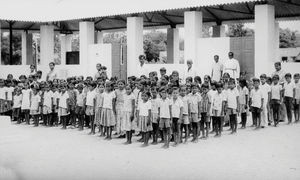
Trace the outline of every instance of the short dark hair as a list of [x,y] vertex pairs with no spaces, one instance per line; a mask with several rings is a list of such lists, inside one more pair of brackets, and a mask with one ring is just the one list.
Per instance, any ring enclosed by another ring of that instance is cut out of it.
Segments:
[[252,81],[255,82],[260,82],[260,79],[256,78],[253,78]]
[[49,65],[52,64],[54,67],[55,65],[55,63],[54,62],[50,62]]
[[292,77],[291,73],[286,73],[285,76],[285,78],[290,77],[291,78]]

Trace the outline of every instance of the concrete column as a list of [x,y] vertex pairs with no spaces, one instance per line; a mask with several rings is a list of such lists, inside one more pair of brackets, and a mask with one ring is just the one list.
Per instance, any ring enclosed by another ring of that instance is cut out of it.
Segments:
[[270,5],[267,4],[263,5],[255,5],[255,56],[254,65],[255,69],[254,70],[257,77],[262,73],[270,74],[273,70],[273,64],[275,61],[275,56],[276,52],[275,47],[275,42],[279,42],[274,39],[275,29],[275,10],[273,5]]
[[54,61],[54,26],[52,25],[41,25],[40,28],[40,57],[41,59],[40,64],[43,65],[48,65],[49,63]]
[[105,34],[101,31],[98,31],[96,32],[97,36],[97,41],[96,39],[97,44],[103,44],[103,34]]
[[2,40],[2,35],[1,24],[1,20],[0,23],[0,67],[2,64],[1,52],[2,46],[2,42],[1,44]]
[[213,37],[225,37],[226,36],[225,33],[225,26],[223,25],[214,25],[216,26],[212,26],[213,30],[212,38]]
[[135,75],[136,70],[139,63],[138,59],[139,55],[144,54],[143,45],[143,18],[141,17],[128,17],[127,20],[127,75],[130,76]]
[[202,37],[202,12],[200,11],[187,11],[189,12],[184,12],[184,32],[185,30],[184,37],[184,59],[185,61],[189,59],[190,59],[194,62],[197,62],[197,39]]
[[276,52],[275,55],[275,61],[281,61],[280,56],[280,48],[279,50],[280,42],[280,36],[279,38],[280,34],[279,27],[279,22],[275,22],[275,26],[274,41],[275,41],[274,44],[275,47],[274,48]]
[[94,38],[95,33],[94,22],[88,22],[84,21],[79,23],[79,35],[80,57],[80,64],[85,67],[85,71],[87,74],[89,66],[88,53],[88,49],[89,45],[94,44],[95,39]]
[[68,52],[72,51],[72,35],[60,35],[61,45],[61,65],[66,65],[66,52]]
[[33,40],[32,37],[32,33],[29,33],[24,31],[23,33],[22,31],[22,65],[29,65],[33,64],[33,49],[32,44]]
[[167,63],[172,63],[179,64],[179,29],[175,28],[168,28],[167,31]]

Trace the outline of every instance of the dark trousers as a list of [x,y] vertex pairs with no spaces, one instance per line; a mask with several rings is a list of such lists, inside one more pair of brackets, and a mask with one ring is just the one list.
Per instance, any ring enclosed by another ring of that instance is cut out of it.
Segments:
[[237,115],[235,114],[231,114],[230,116],[229,114],[230,125],[232,132],[236,132],[237,128]]
[[292,120],[292,114],[293,102],[293,98],[291,97],[284,97],[284,103],[286,107],[286,112],[289,124]]
[[280,111],[280,101],[278,100],[272,99],[271,102],[271,106],[273,114],[273,119],[276,126],[279,122],[280,114],[279,109]]
[[255,107],[251,107],[253,121],[255,126],[256,125],[258,128],[260,126],[261,122],[261,112],[260,108]]
[[222,117],[213,116],[212,119],[215,125],[214,127],[215,129],[216,134],[221,134],[222,128],[222,123],[223,125],[222,118]]

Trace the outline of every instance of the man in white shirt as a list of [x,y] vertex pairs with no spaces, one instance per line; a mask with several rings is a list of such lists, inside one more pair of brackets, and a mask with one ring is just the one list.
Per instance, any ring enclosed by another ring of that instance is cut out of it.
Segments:
[[223,73],[229,73],[230,77],[236,80],[238,77],[239,79],[240,71],[240,66],[238,60],[234,59],[234,53],[232,52],[230,52],[228,53],[229,59],[224,62],[223,67]]
[[50,62],[49,64],[50,72],[47,74],[46,81],[54,81],[52,80],[57,79],[58,75],[58,74],[55,70],[55,63],[54,62]]
[[102,67],[100,63],[97,63],[96,66],[97,71],[94,76],[94,80],[97,80],[100,76],[101,78],[101,67]]
[[282,85],[283,85],[285,81],[285,77],[284,77],[286,73],[285,72],[283,69],[282,71],[281,64],[280,62],[275,62],[274,64],[275,70],[276,71],[272,73],[272,78],[274,75],[278,75],[279,77],[279,84]]
[[140,65],[138,66],[137,71],[137,75],[135,75],[139,78],[143,75],[148,76],[148,72],[145,66],[146,57],[144,55],[140,55],[139,58]]
[[214,61],[215,61],[212,66],[212,70],[211,77],[212,81],[218,81],[216,82],[220,81],[220,80],[222,76],[223,69],[223,65],[220,61],[219,63],[219,56],[217,55],[214,56]]
[[197,77],[197,74],[194,68],[193,67],[193,62],[190,58],[188,61],[187,59],[187,69],[184,74],[183,78],[183,82],[185,82],[185,79],[188,77],[192,77],[193,79],[196,75]]

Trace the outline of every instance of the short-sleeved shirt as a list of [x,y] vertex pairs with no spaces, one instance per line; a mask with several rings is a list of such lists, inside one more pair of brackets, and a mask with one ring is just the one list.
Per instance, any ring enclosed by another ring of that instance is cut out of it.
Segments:
[[250,93],[251,102],[252,102],[251,106],[254,107],[260,108],[262,105],[262,99],[264,99],[262,90],[258,88],[259,89],[252,89]]
[[189,98],[187,96],[181,97],[183,96],[178,97],[182,100],[183,104],[183,115],[188,115],[188,108]]
[[67,100],[68,98],[69,100],[69,95],[66,91],[65,93],[61,93],[59,97],[59,107],[67,109],[66,108],[68,107]]
[[94,91],[89,91],[87,92],[86,101],[86,105],[89,106],[94,106],[94,101],[96,98],[96,90],[92,90]]
[[244,104],[245,106],[246,102],[246,94],[248,96],[249,95],[249,91],[247,87],[242,87],[244,88],[240,88],[239,91],[239,102],[240,104]]
[[263,84],[260,85],[259,89],[262,91],[264,100],[264,104],[266,104],[268,100],[268,96],[271,91],[271,86],[269,84],[265,83],[266,84],[261,85]]
[[124,112],[132,112],[133,107],[132,105],[132,101],[135,100],[135,97],[133,93],[129,94],[131,95],[125,94],[124,93],[123,99],[124,103],[123,101],[123,108]]
[[7,88],[3,87],[1,88],[0,89],[0,99],[6,99],[6,94],[5,96],[6,90],[6,89]]
[[96,100],[96,107],[102,107],[103,105],[103,93],[96,93],[96,98],[95,96]]
[[220,111],[222,110],[222,106],[223,102],[227,99],[226,98],[223,92],[219,93],[217,93],[219,92],[215,93],[212,99],[213,99],[212,104],[212,109],[215,110]]
[[7,87],[6,86],[5,91],[7,94],[7,100],[12,101],[13,91],[14,93],[14,88],[12,87]]
[[213,63],[212,68],[212,74],[213,72],[212,76],[212,80],[214,81],[218,81],[216,82],[220,81],[221,77],[221,71],[223,71],[223,64],[220,62],[216,63]]
[[151,111],[152,113],[156,113],[157,114],[158,113],[158,109],[160,101],[160,99],[158,98],[154,99],[151,99],[151,107],[152,105]]
[[124,95],[126,94],[126,90],[125,89],[121,90],[117,89],[116,91],[115,89],[116,97],[116,106],[118,106],[122,107],[124,103]]
[[39,103],[41,102],[41,98],[39,94],[33,95],[35,94],[32,94],[31,101],[30,111],[31,110],[38,110],[39,108]]
[[143,101],[139,103],[139,109],[138,107],[139,111],[139,116],[148,116],[149,114],[149,110],[151,110],[151,101],[147,100],[149,101],[145,102]]
[[52,99],[54,95],[52,91],[47,91],[49,92],[45,91],[44,94],[43,99],[44,97],[43,106],[52,107]]
[[300,82],[296,83],[295,84],[295,99],[300,99]]
[[116,98],[115,92],[113,91],[109,92],[108,94],[108,92],[104,92],[103,97],[103,108],[112,109],[113,109],[112,102],[113,99]]
[[74,90],[70,90],[68,91],[69,95],[69,104],[72,106],[76,106],[77,91],[78,90],[72,89]]
[[18,95],[14,95],[13,102],[13,108],[20,108],[22,103],[22,94]]
[[177,100],[171,99],[170,102],[171,100],[172,110],[172,116],[175,118],[179,118],[180,116],[180,109],[183,108],[183,103],[181,99],[179,98],[175,99]]
[[84,102],[86,98],[86,93],[84,93],[83,90],[80,94],[78,91],[77,97],[76,101],[77,99],[76,105],[82,107],[84,106]]
[[204,94],[204,92],[201,96],[201,100],[200,107],[201,112],[205,112],[209,113],[208,110],[209,104],[211,103],[211,99],[212,99],[210,94],[208,93]]
[[294,90],[295,86],[296,85],[292,82],[289,83],[285,82],[284,85],[283,89],[284,87],[284,97],[293,97]]
[[56,70],[54,69],[55,70],[51,71],[47,74],[49,82],[50,81],[52,81],[58,77],[58,74]]
[[198,93],[194,94],[191,93],[189,96],[190,112],[193,113],[198,113],[199,109],[198,107],[198,103],[202,102],[201,101],[201,97]]
[[226,99],[227,103],[227,107],[233,109],[237,109],[237,97],[239,97],[239,94],[237,89],[235,88],[233,89],[228,89],[227,91],[227,95]]
[[160,118],[171,118],[170,115],[170,107],[172,104],[170,100],[166,98],[166,99],[163,100],[163,99],[160,100],[158,108],[159,107],[160,109]]
[[276,85],[273,84],[271,87],[271,99],[278,100],[280,100],[280,95],[282,88],[282,86],[278,84]]
[[53,93],[53,105],[57,105],[57,99],[59,99],[60,95],[61,94],[57,91],[56,91],[54,92]]

